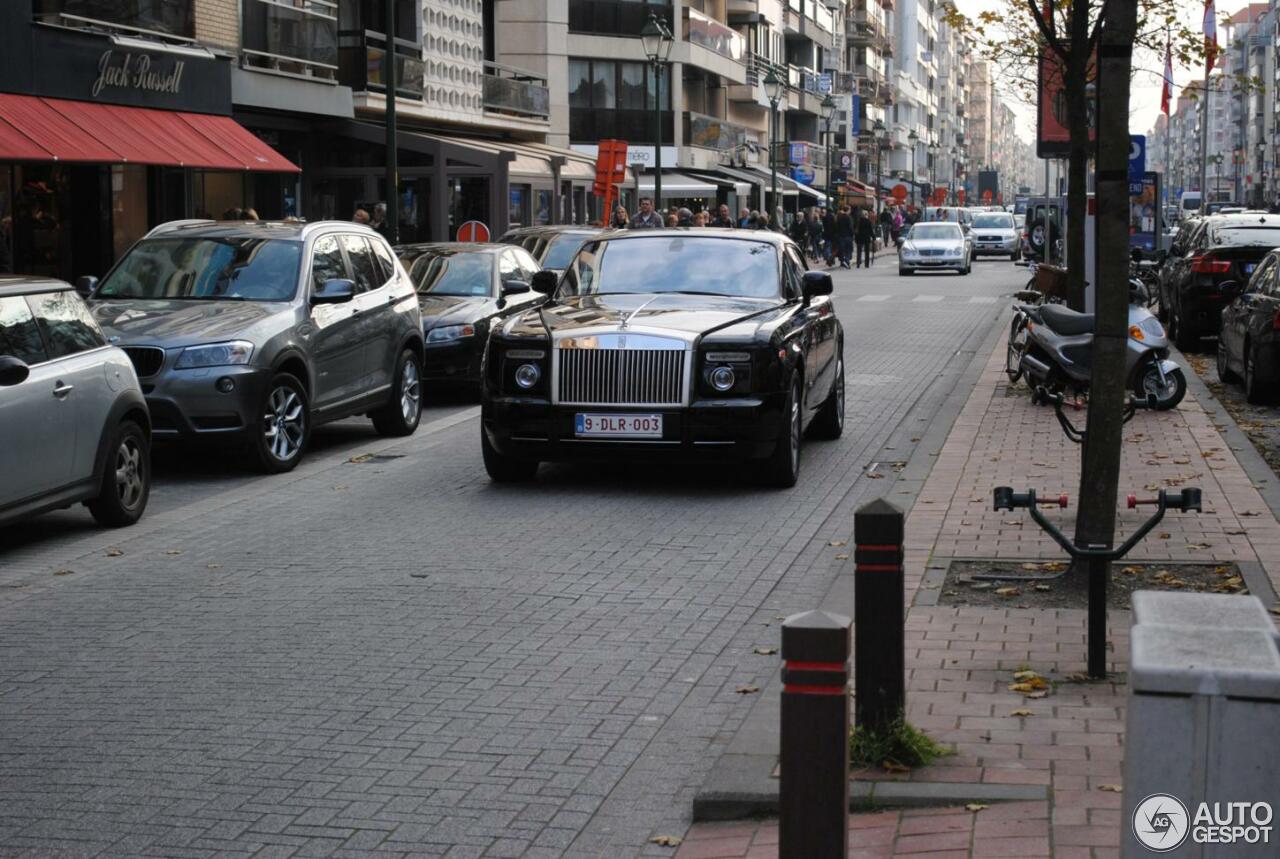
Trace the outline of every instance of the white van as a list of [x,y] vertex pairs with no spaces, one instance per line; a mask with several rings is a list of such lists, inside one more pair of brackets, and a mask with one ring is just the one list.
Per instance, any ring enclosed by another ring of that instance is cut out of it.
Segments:
[[1202,195],[1200,191],[1183,191],[1179,198],[1179,207],[1183,217],[1198,213],[1201,207]]

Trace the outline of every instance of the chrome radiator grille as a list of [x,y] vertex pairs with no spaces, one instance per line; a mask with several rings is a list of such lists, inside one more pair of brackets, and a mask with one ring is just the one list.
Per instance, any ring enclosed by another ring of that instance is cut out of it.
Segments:
[[685,352],[681,350],[571,349],[558,349],[558,399],[560,403],[615,405],[680,405],[683,401],[683,385],[685,374]]

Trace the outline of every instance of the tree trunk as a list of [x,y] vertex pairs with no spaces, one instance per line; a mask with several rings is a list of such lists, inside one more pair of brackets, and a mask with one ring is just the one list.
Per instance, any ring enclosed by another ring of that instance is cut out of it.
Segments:
[[1066,223],[1066,264],[1068,271],[1068,304],[1073,310],[1085,310],[1085,261],[1084,240],[1087,200],[1087,171],[1092,147],[1089,138],[1089,95],[1087,87],[1091,56],[1088,49],[1090,8],[1089,0],[1079,0],[1072,7],[1069,24],[1071,44],[1069,57],[1064,65],[1070,143]]
[[1099,51],[1099,93],[1106,96],[1098,100],[1097,244],[1098,254],[1095,293],[1095,328],[1088,413],[1076,531],[1076,544],[1111,545],[1114,539],[1123,425],[1122,414],[1126,396],[1125,357],[1128,334],[1128,221],[1129,89],[1132,47],[1136,30],[1136,4],[1131,0],[1108,0]]

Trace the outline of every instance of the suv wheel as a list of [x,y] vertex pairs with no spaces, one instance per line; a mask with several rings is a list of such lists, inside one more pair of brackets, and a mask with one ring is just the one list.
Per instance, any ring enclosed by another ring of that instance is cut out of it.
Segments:
[[133,525],[142,515],[148,502],[151,476],[148,439],[136,422],[127,419],[117,426],[109,443],[107,458],[100,479],[99,495],[87,503],[90,513],[99,524],[112,527]]
[[370,414],[375,429],[381,436],[408,436],[416,430],[421,416],[421,361],[411,349],[406,349],[399,356],[389,403]]
[[296,377],[287,373],[279,373],[270,381],[259,410],[260,420],[252,441],[253,460],[266,473],[282,473],[293,469],[300,460],[309,439],[310,423],[309,404],[305,390]]

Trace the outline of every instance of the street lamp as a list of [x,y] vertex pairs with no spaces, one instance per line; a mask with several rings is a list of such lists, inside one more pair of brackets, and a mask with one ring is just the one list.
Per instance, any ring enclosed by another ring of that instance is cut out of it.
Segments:
[[911,148],[912,165],[911,174],[911,203],[914,208],[916,205],[916,160],[918,143],[920,138],[917,132],[914,129],[909,133],[908,138]]
[[668,60],[674,41],[672,33],[652,12],[640,33],[643,50],[654,71],[654,85],[655,155],[654,200],[655,210],[662,211],[661,181],[662,161],[661,157],[662,141],[661,114],[661,77],[664,66]]
[[[1220,188],[1220,167],[1223,161],[1223,156],[1219,153],[1207,157],[1207,161],[1215,165],[1215,171],[1213,191],[1216,196]],[[1209,195],[1206,191],[1202,197],[1202,205],[1206,206],[1210,202]]]
[[928,145],[931,195],[935,193],[934,188],[936,184],[936,162],[941,146],[935,141],[931,141]]
[[821,103],[821,108],[826,128],[826,136],[824,141],[826,152],[826,167],[828,206],[834,197],[833,191],[834,185],[832,175],[832,150],[831,125],[836,112],[837,105],[828,92]]
[[877,118],[872,127],[872,131],[876,144],[876,200],[879,201],[881,193],[882,187],[881,155],[883,142],[887,134],[887,128],[881,119]]
[[958,164],[959,150],[953,146],[950,150],[952,173],[951,189],[953,200],[953,205],[960,206],[959,193],[959,189],[956,187],[958,182]]
[[1258,197],[1257,208],[1266,208],[1266,141],[1264,136],[1260,134],[1257,146],[1259,170]]
[[[768,73],[763,82],[771,106],[770,115],[769,146],[771,177],[770,194],[771,198],[770,204],[776,212],[778,195],[777,188],[776,139],[777,112],[779,103],[785,91],[786,83],[777,76],[775,67],[771,64]],[[773,211],[769,211],[770,224],[773,224]]]

